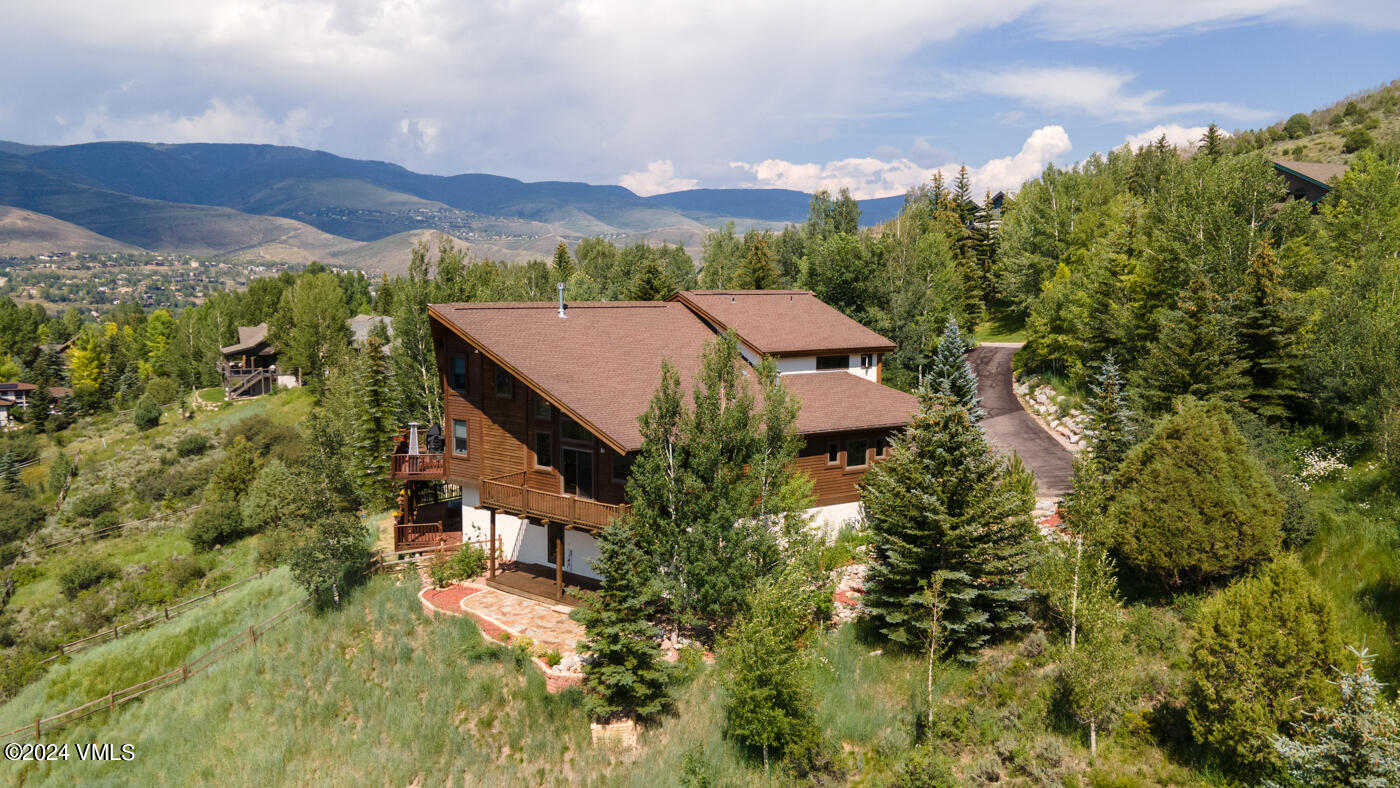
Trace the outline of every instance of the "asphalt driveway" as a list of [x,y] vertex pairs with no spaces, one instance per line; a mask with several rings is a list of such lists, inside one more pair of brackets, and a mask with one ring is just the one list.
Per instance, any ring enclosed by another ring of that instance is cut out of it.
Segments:
[[1017,453],[1027,467],[1035,473],[1041,498],[1060,498],[1070,491],[1072,472],[1072,454],[1031,415],[1023,409],[1012,388],[1011,359],[1020,345],[1008,343],[988,343],[973,349],[969,355],[970,364],[978,380],[979,392],[986,415],[982,423],[989,439],[994,445]]

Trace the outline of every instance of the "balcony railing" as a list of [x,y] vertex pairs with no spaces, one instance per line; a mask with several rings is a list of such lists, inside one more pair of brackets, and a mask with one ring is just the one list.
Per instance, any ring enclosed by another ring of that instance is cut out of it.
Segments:
[[571,525],[591,530],[601,529],[629,511],[630,507],[624,504],[610,504],[583,498],[531,489],[525,486],[525,474],[522,472],[481,481],[481,500],[483,506],[545,521]]
[[396,454],[391,455],[391,477],[397,479],[417,479],[432,480],[444,478],[444,458],[442,454]]

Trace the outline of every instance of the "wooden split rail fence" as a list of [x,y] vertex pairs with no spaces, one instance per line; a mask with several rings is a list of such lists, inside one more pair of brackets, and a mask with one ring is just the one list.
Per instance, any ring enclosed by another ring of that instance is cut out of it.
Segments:
[[204,601],[217,598],[219,594],[251,581],[264,577],[271,570],[264,570],[256,574],[215,589],[200,596],[163,608],[161,612],[126,624],[116,625],[111,628],[90,636],[62,644],[58,648],[58,653],[41,660],[39,664],[44,664],[79,651],[90,646],[118,638],[121,634],[129,634],[159,622],[168,621]]
[[36,717],[32,724],[0,734],[0,741],[9,742],[32,737],[35,742],[40,741],[43,732],[74,722],[100,712],[114,710],[119,705],[136,699],[159,689],[183,683],[248,644],[255,644],[261,635],[296,611],[306,606],[310,600],[303,600],[280,611],[269,618],[250,626],[247,630],[225,641],[194,660],[183,663],[179,668],[119,690],[113,690],[106,695],[73,708],[48,717]]

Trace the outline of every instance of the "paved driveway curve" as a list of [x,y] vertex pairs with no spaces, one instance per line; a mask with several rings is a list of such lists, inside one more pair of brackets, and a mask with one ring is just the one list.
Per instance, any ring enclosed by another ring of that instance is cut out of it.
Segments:
[[1023,409],[1012,388],[1011,358],[1021,344],[1003,343],[988,343],[971,350],[969,360],[978,382],[981,404],[987,413],[983,425],[990,441],[1001,448],[1015,451],[1029,469],[1036,473],[1040,498],[1060,498],[1070,491],[1072,472],[1072,454],[1031,415]]

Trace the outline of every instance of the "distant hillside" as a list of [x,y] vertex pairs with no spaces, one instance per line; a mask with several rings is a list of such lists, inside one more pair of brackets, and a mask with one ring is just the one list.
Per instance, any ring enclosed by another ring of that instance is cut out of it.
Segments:
[[24,209],[0,206],[0,256],[28,257],[56,251],[95,253],[140,252],[139,248],[92,232],[74,224]]
[[1305,133],[1299,135],[1296,127],[1291,128],[1287,118],[1262,129],[1237,133],[1245,144],[1264,148],[1270,157],[1302,161],[1330,163],[1347,163],[1357,151],[1347,150],[1346,139],[1349,133],[1360,130],[1370,137],[1369,148],[1383,156],[1400,156],[1400,116],[1395,111],[1400,105],[1400,79],[1386,85],[1353,94],[1326,107],[1302,113],[1306,119]]

